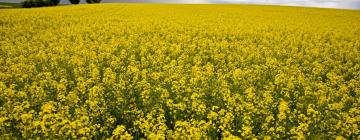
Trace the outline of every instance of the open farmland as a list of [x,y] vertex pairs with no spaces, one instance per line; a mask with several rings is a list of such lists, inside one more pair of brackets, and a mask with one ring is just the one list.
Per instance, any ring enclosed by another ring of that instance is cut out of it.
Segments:
[[0,137],[13,139],[17,138],[24,139],[38,138],[45,139],[142,139],[273,139],[293,139],[297,138],[318,139],[359,139],[360,104],[360,11],[293,7],[241,5],[181,5],[159,4],[96,4],[92,5],[65,6],[25,9],[0,9]]

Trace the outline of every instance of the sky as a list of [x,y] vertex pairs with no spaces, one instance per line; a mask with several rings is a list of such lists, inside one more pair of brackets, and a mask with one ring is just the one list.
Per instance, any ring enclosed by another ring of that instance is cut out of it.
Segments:
[[[241,3],[250,4],[260,4],[281,5],[298,6],[317,7],[330,8],[351,9],[360,9],[360,0],[103,0],[103,2],[146,2],[167,3],[177,3],[198,4],[207,4],[218,3],[239,4],[243,4]],[[0,2],[20,2],[24,0],[22,0],[0,0]],[[68,0],[61,0],[63,4],[64,3],[68,3]],[[86,0],[80,0],[83,2]]]

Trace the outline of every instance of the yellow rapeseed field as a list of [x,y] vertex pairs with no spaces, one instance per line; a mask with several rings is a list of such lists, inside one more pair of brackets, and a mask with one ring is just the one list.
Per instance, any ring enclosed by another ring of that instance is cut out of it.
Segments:
[[359,139],[360,104],[360,10],[346,10],[269,6],[239,5],[177,5],[155,4],[97,4],[25,9],[0,9],[0,139],[185,139],[354,139]]

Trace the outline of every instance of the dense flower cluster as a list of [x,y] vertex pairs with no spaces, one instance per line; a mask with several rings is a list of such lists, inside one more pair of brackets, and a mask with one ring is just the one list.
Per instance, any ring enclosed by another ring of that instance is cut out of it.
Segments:
[[99,4],[30,9],[0,10],[0,138],[79,139],[214,139],[218,138],[230,139],[359,139],[360,99],[360,11],[287,7],[239,5],[171,5],[149,4]]

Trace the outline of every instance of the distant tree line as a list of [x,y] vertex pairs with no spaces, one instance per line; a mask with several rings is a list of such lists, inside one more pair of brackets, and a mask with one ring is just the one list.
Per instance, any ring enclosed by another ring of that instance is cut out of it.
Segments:
[[37,7],[51,6],[55,6],[59,4],[60,0],[26,0],[22,2],[22,7],[26,8]]
[[[93,3],[99,3],[103,0],[86,0],[86,2],[90,4]],[[80,2],[80,0],[69,0],[71,4],[79,4]]]
[[[60,2],[60,0],[26,0],[21,3],[21,4],[23,8],[39,7],[52,6],[57,6]],[[92,3],[99,3],[103,0],[86,0],[86,2],[91,4]],[[80,2],[80,0],[69,0],[71,4],[79,4]]]

